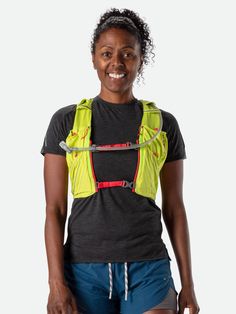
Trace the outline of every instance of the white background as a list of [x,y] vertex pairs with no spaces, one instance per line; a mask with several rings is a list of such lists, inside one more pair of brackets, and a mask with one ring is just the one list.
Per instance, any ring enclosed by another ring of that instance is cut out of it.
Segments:
[[[235,130],[233,109],[236,100],[235,93],[236,54],[235,43],[235,16],[234,1],[181,0],[175,1],[83,1],[48,1],[9,1],[1,2],[0,9],[1,55],[0,60],[1,100],[1,220],[0,224],[1,254],[0,280],[1,286],[1,313],[45,314],[48,291],[46,255],[44,245],[44,234],[45,204],[43,178],[43,157],[40,152],[44,136],[52,114],[61,107],[78,102],[81,98],[97,96],[99,89],[99,83],[91,62],[89,46],[92,33],[100,15],[110,7],[129,8],[138,12],[149,25],[156,47],[156,61],[153,67],[149,66],[144,73],[146,84],[134,89],[136,97],[155,101],[159,107],[174,114],[178,121],[185,141],[187,158],[184,162],[184,197],[190,230],[193,273],[197,298],[203,314],[232,313],[235,309],[235,245],[232,240],[235,235]],[[172,258],[172,270],[176,286],[179,291],[180,283],[173,252],[164,228],[163,237]],[[160,205],[160,190],[156,201]]]

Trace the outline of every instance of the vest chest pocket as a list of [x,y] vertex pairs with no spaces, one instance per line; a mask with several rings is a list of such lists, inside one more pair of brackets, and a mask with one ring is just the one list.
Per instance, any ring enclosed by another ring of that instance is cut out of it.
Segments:
[[[90,127],[83,127],[85,128],[81,128],[78,130],[71,130],[69,134],[66,139],[66,144],[70,147],[89,147],[90,135],[91,132]],[[72,163],[77,160],[80,155],[86,152],[84,151],[76,151],[74,150],[70,153],[68,153],[68,158]]]
[[[168,142],[166,134],[166,132],[161,131],[155,139],[149,144],[145,146],[146,149],[150,159],[152,159],[154,163],[158,167],[159,171],[162,167],[167,156],[168,146]],[[152,138],[157,132],[157,128],[151,128],[146,125],[144,125],[142,131],[142,135],[143,141],[146,141]]]
[[[78,132],[71,130],[69,134],[66,139],[66,143],[70,148],[75,147],[79,147],[79,136]],[[75,164],[78,159],[78,155],[82,152],[76,151],[72,151],[71,153],[67,153],[66,156],[68,167],[72,170]]]

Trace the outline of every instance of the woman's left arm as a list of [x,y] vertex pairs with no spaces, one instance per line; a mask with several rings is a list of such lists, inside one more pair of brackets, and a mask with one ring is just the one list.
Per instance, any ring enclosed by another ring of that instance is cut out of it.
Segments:
[[176,161],[166,162],[162,168],[160,174],[160,179],[162,194],[162,209],[163,217],[170,239],[175,255],[179,271],[182,288],[179,294],[178,302],[179,306],[179,310],[178,314],[183,314],[185,308],[190,308],[190,314],[197,314],[200,310],[196,298],[194,290],[194,285],[192,276],[191,261],[190,243],[188,225],[183,198],[183,160],[181,159]]

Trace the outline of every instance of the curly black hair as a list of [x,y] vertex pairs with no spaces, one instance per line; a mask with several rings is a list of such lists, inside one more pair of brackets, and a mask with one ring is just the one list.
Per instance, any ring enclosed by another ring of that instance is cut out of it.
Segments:
[[150,36],[150,32],[148,24],[144,22],[143,18],[140,18],[139,14],[131,10],[127,9],[123,9],[111,8],[101,15],[93,34],[90,49],[92,54],[96,53],[95,52],[95,46],[97,41],[99,40],[100,34],[110,28],[120,28],[124,29],[128,31],[137,38],[140,44],[141,49],[141,53],[143,56],[143,62],[138,72],[137,81],[138,84],[141,77],[144,82],[143,73],[143,64],[146,65],[150,62],[150,54],[153,63],[154,61],[155,53],[153,52],[154,48],[153,40]]

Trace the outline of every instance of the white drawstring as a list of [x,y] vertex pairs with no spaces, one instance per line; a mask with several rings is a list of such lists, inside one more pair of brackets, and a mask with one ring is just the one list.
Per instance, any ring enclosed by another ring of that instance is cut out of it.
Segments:
[[125,273],[125,299],[127,302],[128,292],[128,277],[127,266],[127,262],[124,263]]
[[[125,301],[127,301],[128,295],[128,271],[127,262],[124,263],[124,268],[125,272],[124,270],[125,280]],[[111,263],[108,263],[109,271],[109,299],[113,298],[112,297],[112,290],[113,286],[112,273]]]
[[112,289],[113,285],[112,280],[112,274],[111,263],[108,263],[109,269],[109,281],[110,285],[109,292],[109,299],[113,298],[112,297]]

